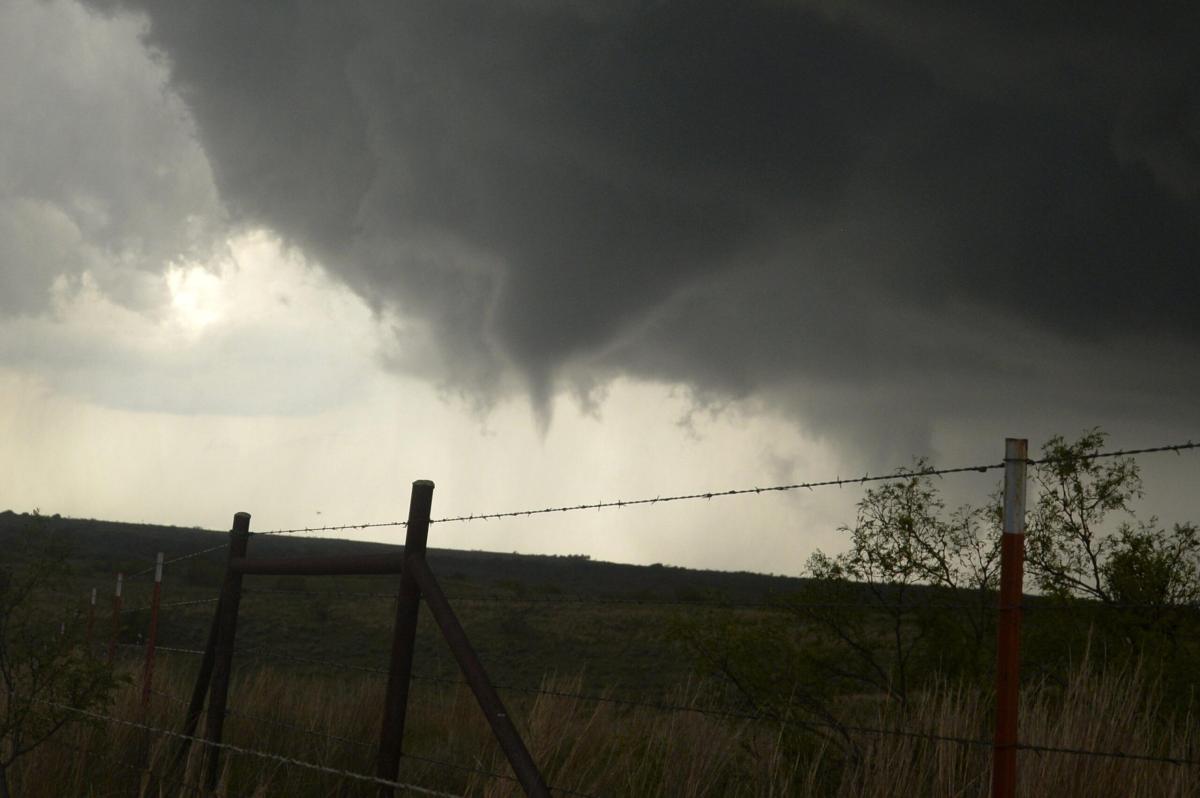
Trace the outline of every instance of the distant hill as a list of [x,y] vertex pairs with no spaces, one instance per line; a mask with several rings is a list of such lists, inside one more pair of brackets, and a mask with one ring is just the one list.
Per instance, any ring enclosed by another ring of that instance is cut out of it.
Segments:
[[[798,589],[804,583],[802,579],[753,573],[700,570],[658,564],[643,566],[593,560],[584,555],[539,555],[431,548],[428,556],[436,572],[441,576],[528,594],[568,592],[593,596],[653,599],[694,600],[703,597],[734,602],[759,602],[770,594]],[[41,534],[53,534],[67,541],[82,574],[106,580],[120,571],[131,573],[152,565],[157,551],[165,551],[167,559],[221,543],[229,533],[183,527],[117,522],[43,515],[36,517],[37,528]],[[266,557],[358,555],[397,550],[403,546],[328,538],[278,536],[252,536],[249,555]],[[0,542],[8,541],[35,522],[34,515],[4,511],[0,513]],[[222,559],[214,557],[209,559],[218,565]]]
[[[804,580],[743,572],[696,570],[657,564],[644,566],[595,561],[585,556],[547,556],[431,548],[428,559],[495,681],[535,685],[547,672],[582,674],[595,686],[649,687],[647,673],[666,684],[693,674],[694,662],[675,634],[681,621],[702,612],[713,623],[761,615],[762,610],[715,607],[710,604],[759,604],[799,589]],[[237,636],[240,648],[374,667],[386,666],[394,611],[389,597],[395,593],[399,577],[261,577],[247,577]],[[81,598],[96,586],[101,596],[98,628],[110,629],[111,595],[116,573],[133,574],[152,566],[157,551],[171,558],[221,544],[228,534],[209,530],[1,512],[0,543],[11,545],[22,534],[54,535],[70,546]],[[215,597],[225,567],[223,550],[168,566],[164,579],[163,602],[181,602]],[[388,544],[282,536],[252,536],[248,555],[265,557],[358,555],[397,550]],[[166,609],[159,629],[162,646],[198,649],[205,639],[214,605],[199,604]],[[427,615],[419,627],[417,667],[425,673],[451,675],[457,670]],[[149,603],[149,575],[126,582],[125,608],[136,608]],[[145,624],[145,612],[123,614],[122,641],[135,642]],[[279,659],[280,667],[305,668],[293,660]]]

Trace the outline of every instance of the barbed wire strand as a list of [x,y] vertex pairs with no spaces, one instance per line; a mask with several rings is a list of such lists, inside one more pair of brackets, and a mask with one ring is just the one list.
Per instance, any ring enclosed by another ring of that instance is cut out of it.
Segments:
[[[811,489],[820,487],[861,485],[871,482],[899,480],[923,476],[939,476],[969,472],[985,473],[990,470],[1004,469],[1004,462],[971,466],[937,469],[933,468],[899,471],[885,475],[872,476],[868,473],[856,478],[838,478],[807,482],[748,488],[742,488],[625,500],[618,500],[512,511],[473,514],[431,519],[429,524],[439,524],[480,520],[484,521],[512,517],[525,517],[544,514],[626,507],[743,495]],[[286,534],[317,531],[336,531],[384,526],[407,526],[407,520],[351,525],[273,530],[257,534]]]
[[406,527],[408,522],[404,521],[390,521],[359,523],[314,527],[307,527],[250,532],[252,536],[261,536],[323,532],[357,530],[386,527]]
[[[156,645],[155,652],[178,653],[193,655],[202,655],[206,652],[202,650],[196,649]],[[140,650],[145,648],[145,643],[119,642],[116,646],[124,648],[135,648]]]
[[[966,745],[992,747],[995,741],[978,738],[972,738],[898,729],[885,729],[849,724],[841,724],[812,720],[792,720],[760,713],[756,714],[724,709],[715,709],[671,703],[642,701],[625,698],[504,684],[492,684],[494,689],[512,692],[633,707],[665,712],[690,713],[730,719],[795,725],[844,732],[880,736],[897,736]],[[1179,765],[1200,765],[1199,760],[1126,753],[1020,743],[1017,747],[1022,750],[1147,761],[1155,761]],[[262,650],[244,651],[239,649],[237,653],[246,654],[260,658],[272,658],[378,675],[388,675],[386,670]],[[465,681],[413,673],[414,680],[456,687],[469,686]],[[199,655],[204,652],[186,649],[173,649]],[[453,767],[464,767],[442,762]],[[493,775],[483,771],[482,775]]]
[[[1005,468],[1004,462],[947,468],[898,469],[888,474],[872,476],[869,472],[860,477],[828,479],[763,487],[742,488],[636,499],[607,501],[512,511],[463,515],[429,520],[431,524],[522,517],[544,514],[615,508],[724,497],[819,488],[863,485],[869,483],[910,479],[915,477],[940,476],[971,472],[984,473]],[[1089,462],[1093,460],[1172,451],[1177,454],[1200,447],[1189,439],[1184,443],[1091,453],[1070,458],[1025,459],[1029,465],[1045,465],[1069,460]],[[255,534],[268,535],[341,531],[396,526],[407,526],[407,521],[391,521],[271,530]]]
[[[684,712],[736,719],[763,721],[773,721],[770,716],[750,714],[733,710],[708,708],[601,695],[554,690],[545,688],[493,683],[494,689],[503,691],[612,704],[649,709],[665,712]],[[389,675],[386,669],[301,656],[263,648],[239,649],[234,653],[254,659],[288,661],[331,669],[383,676]],[[415,680],[447,686],[459,687],[469,686],[464,680],[414,673],[410,677]],[[163,650],[194,655],[204,655],[202,650],[182,648],[158,648]],[[868,733],[872,731],[869,727],[858,727],[857,731]],[[807,725],[822,725],[818,723],[805,721]],[[830,724],[830,728],[844,728],[835,724]],[[135,644],[120,644],[130,646]]]
[[[493,685],[497,690],[520,691],[561,697],[623,704],[633,706],[677,712],[689,712],[755,721],[779,722],[788,725],[799,725],[862,734],[882,736],[895,736],[984,747],[994,747],[994,741],[980,738],[972,738],[898,729],[885,729],[848,724],[842,724],[811,720],[790,721],[786,718],[773,717],[769,715],[724,711],[717,711],[696,707],[644,702],[534,688]],[[1016,748],[1023,750],[1105,758],[1119,758],[1142,761],[1160,762],[1177,765],[1200,765],[1200,760],[1144,754],[1134,754],[1118,751],[1098,751],[1086,749],[1019,743]],[[456,684],[466,683],[437,679],[441,681]],[[432,679],[413,674],[413,678]]]
[[1195,766],[1200,765],[1200,760],[1195,759],[1143,754],[1132,754],[1120,751],[1100,751],[1066,747],[1024,743],[1016,743],[1016,749],[1039,753],[1053,753],[1100,758],[1110,758],[1165,763],[1180,766]]
[[1088,462],[1099,459],[1123,457],[1141,454],[1171,452],[1180,454],[1184,451],[1200,448],[1200,443],[1196,443],[1189,439],[1186,443],[1161,445],[1162,446],[1117,450],[1102,452],[1089,453],[1077,456],[1053,457],[1039,459],[1027,458],[1026,463],[1030,465],[1045,465],[1083,461]]
[[[257,723],[261,723],[299,732],[325,740],[369,748],[377,748],[377,743],[352,739],[328,733],[285,721],[245,712],[234,707],[227,707],[225,711],[228,715]],[[150,693],[155,696],[175,704],[183,706],[189,705],[190,701],[165,692],[151,688]]]
[[455,794],[406,783],[319,764],[223,742],[219,743],[194,736],[134,721],[114,717],[42,699],[34,699],[39,703],[95,719],[192,742],[208,747],[276,762],[285,765],[307,769],[396,789],[400,789],[441,798],[459,798]]
[[[323,740],[343,743],[374,750],[378,748],[378,742],[353,739],[305,727],[301,725],[250,713],[227,706],[226,713],[231,716],[258,723],[262,723],[310,735]],[[519,781],[516,777],[492,771],[478,767],[449,762],[427,756],[402,752],[400,757],[461,772],[514,782]],[[186,707],[188,700],[151,688],[151,694],[175,704]],[[595,798],[588,794],[561,787],[550,787],[550,791],[590,798]]]
[[[756,721],[772,721],[779,720],[765,715],[657,702],[640,701],[631,699],[555,690],[493,683],[492,688],[504,691],[613,704],[650,709],[666,712],[686,712],[711,716]],[[262,658],[287,660],[336,669],[380,675],[388,675],[388,670],[298,656],[276,651],[239,649],[237,653]],[[410,677],[415,680],[455,687],[469,686],[465,681],[414,673]],[[874,729],[867,727],[853,727],[804,721],[805,725],[854,730],[864,733],[891,733],[886,730]],[[924,736],[933,739],[942,739],[937,736],[911,732],[903,736]],[[966,742],[965,738],[945,738],[948,742]],[[983,744],[992,745],[987,740]]]
[[[219,602],[219,597],[202,599],[181,601],[159,604],[160,610],[179,607],[209,604]],[[143,605],[138,607],[124,608],[121,610],[121,614],[128,614],[152,610],[153,605]]]
[[[491,603],[599,606],[612,605],[693,608],[705,609],[755,610],[789,612],[801,609],[862,609],[883,611],[966,610],[993,612],[997,609],[997,597],[992,595],[984,602],[891,603],[887,602],[798,602],[787,600],[756,602],[734,602],[676,599],[632,598],[575,595],[545,596],[484,595],[480,596],[451,596],[446,599],[452,604],[487,604]],[[1192,602],[1178,604],[1109,602],[1089,604],[1021,603],[1018,609],[1036,612],[1082,612],[1143,609],[1177,612],[1200,610],[1200,604]],[[242,588],[242,593],[321,598],[377,599],[396,600],[399,593]]]
[[[223,549],[228,548],[229,544],[227,541],[217,545],[205,548],[172,558],[163,561],[163,567],[169,565],[184,561]],[[156,564],[126,576],[126,580],[131,580],[139,578],[154,572],[157,566]]]
[[[670,712],[687,712],[716,717],[757,722],[772,722],[878,736],[897,736],[966,745],[990,747],[993,743],[987,740],[896,729],[888,729],[815,721],[796,721],[766,715],[656,702],[648,702],[539,688],[494,684],[493,689],[554,697],[599,702]],[[302,657],[276,652],[257,651],[247,652],[239,649],[237,653],[255,655],[378,675],[387,675],[387,671],[381,669]],[[464,681],[412,673],[411,679],[457,687],[470,686]],[[500,775],[430,759],[435,764],[469,770],[485,775],[508,778]],[[589,794],[552,786],[552,791],[581,796]],[[429,759],[405,754],[411,758]]]
[[[353,739],[313,729],[293,723],[246,712],[233,707],[227,707],[225,711],[228,715],[253,722],[266,724],[312,736],[323,740],[336,742],[374,750],[378,748],[379,742]],[[516,777],[472,766],[449,762],[423,755],[402,752],[400,757],[458,771],[513,782],[519,781]],[[190,702],[177,696],[151,688],[151,694],[178,705],[185,706]],[[587,797],[589,795],[565,788],[551,787],[551,791]]]

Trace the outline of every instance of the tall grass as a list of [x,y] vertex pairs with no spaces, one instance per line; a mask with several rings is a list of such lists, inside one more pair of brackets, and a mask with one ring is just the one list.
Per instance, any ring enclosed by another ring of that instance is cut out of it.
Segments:
[[[697,798],[715,796],[987,796],[990,785],[989,747],[886,735],[817,736],[794,726],[725,719],[695,712],[668,712],[557,696],[505,697],[532,753],[551,785],[593,795]],[[225,738],[230,743],[360,773],[372,774],[383,690],[380,678],[336,678],[264,668],[247,672],[233,685],[231,705],[239,711],[286,726],[230,715]],[[1199,756],[1191,706],[1165,706],[1155,681],[1139,668],[1106,668],[1084,659],[1060,685],[1029,685],[1022,696],[1021,737],[1024,743],[1183,758]],[[146,738],[138,729],[108,724],[75,724],[18,763],[18,794],[32,798],[123,796],[197,796],[198,757],[193,754],[181,785],[160,778],[178,743],[167,737]],[[522,794],[466,687],[420,688],[412,695],[401,780],[457,794],[493,798]],[[1021,796],[1127,796],[1131,798],[1198,795],[1196,769],[1173,764],[1022,751],[1019,756]],[[946,684],[916,697],[903,717],[888,703],[862,697],[846,707],[847,723],[983,740],[990,737],[990,698],[982,690]],[[376,786],[241,754],[224,755],[218,796],[375,796]],[[158,669],[156,691],[186,698],[193,673],[187,662],[165,658]],[[144,720],[152,725],[178,730],[184,706],[157,694]],[[138,688],[125,687],[108,712],[117,718],[143,719]],[[682,685],[666,700],[681,706],[702,707],[710,695],[703,684]],[[549,677],[543,686],[562,692],[578,692],[581,679]],[[452,769],[425,758],[464,767]]]

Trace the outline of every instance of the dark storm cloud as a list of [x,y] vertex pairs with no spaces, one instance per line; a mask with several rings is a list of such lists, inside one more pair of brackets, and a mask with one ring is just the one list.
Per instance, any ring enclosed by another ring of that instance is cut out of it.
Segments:
[[[1050,351],[1101,368],[1132,334],[1149,344],[1138,366],[1165,358],[1166,344],[1197,344],[1195,299],[1200,293],[1200,111],[1197,13],[1190,4],[1098,11],[1089,21],[1047,3],[1021,15],[935,3],[569,3],[528,1],[516,3],[127,3],[149,15],[148,42],[170,60],[173,84],[191,109],[226,205],[240,220],[270,226],[317,257],[371,302],[418,316],[439,348],[422,366],[456,387],[487,394],[513,366],[540,401],[566,380],[585,385],[622,373],[691,384],[699,395],[769,395],[798,414],[837,426],[857,421],[874,400],[922,397],[931,383],[962,400],[1012,372],[1048,382],[1059,401],[1090,401],[1095,388],[1124,385],[1110,373],[1089,382],[1088,369],[1062,368]],[[1002,330],[1019,328],[1045,345],[1023,356],[1002,345]],[[917,402],[904,410],[910,428],[919,429],[944,408]],[[1174,363],[1169,390],[1195,390],[1196,368]],[[1162,390],[1149,366],[1145,392]]]

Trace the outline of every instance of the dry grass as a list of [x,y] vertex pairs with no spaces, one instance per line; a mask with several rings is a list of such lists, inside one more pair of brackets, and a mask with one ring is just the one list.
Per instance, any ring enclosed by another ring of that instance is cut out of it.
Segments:
[[[986,796],[989,791],[989,748],[892,736],[856,736],[853,749],[788,729],[685,712],[664,712],[540,695],[534,700],[509,702],[532,753],[552,785],[594,795],[651,797],[754,796]],[[240,711],[317,732],[313,735],[232,715],[226,727],[226,741],[332,767],[371,774],[383,691],[379,678],[326,678],[265,669],[246,674],[233,688],[233,703]],[[1105,671],[1083,662],[1063,686],[1030,688],[1023,695],[1022,740],[1045,745],[1196,759],[1195,719],[1188,707],[1165,706],[1154,684],[1139,671]],[[142,733],[130,728],[78,725],[25,759],[19,766],[19,794],[31,798],[146,795],[195,796],[195,789],[160,783],[143,790]],[[1131,798],[1200,795],[1195,769],[1180,765],[1023,751],[1019,759],[1022,796],[1127,796]],[[465,689],[417,690],[411,703],[407,753],[501,774],[510,773],[469,693]],[[881,728],[901,728],[963,738],[988,738],[988,697],[975,690],[946,686],[917,699],[902,722],[891,707],[859,700],[853,722]],[[224,757],[220,796],[375,796],[371,785],[242,755]],[[452,793],[491,798],[521,794],[514,782],[451,769],[415,758],[404,761],[399,779]],[[169,659],[160,664],[157,689],[178,696],[188,695],[190,668]],[[183,707],[156,696],[147,721],[178,729]],[[175,740],[153,738],[146,756],[157,774],[175,749]],[[128,687],[110,710],[115,717],[140,718],[137,689]],[[681,686],[671,703],[698,706],[703,698],[700,686]],[[579,679],[548,679],[546,686],[568,693],[579,690]],[[328,739],[326,734],[366,743],[362,745]],[[194,756],[187,778],[194,783],[197,770]]]

